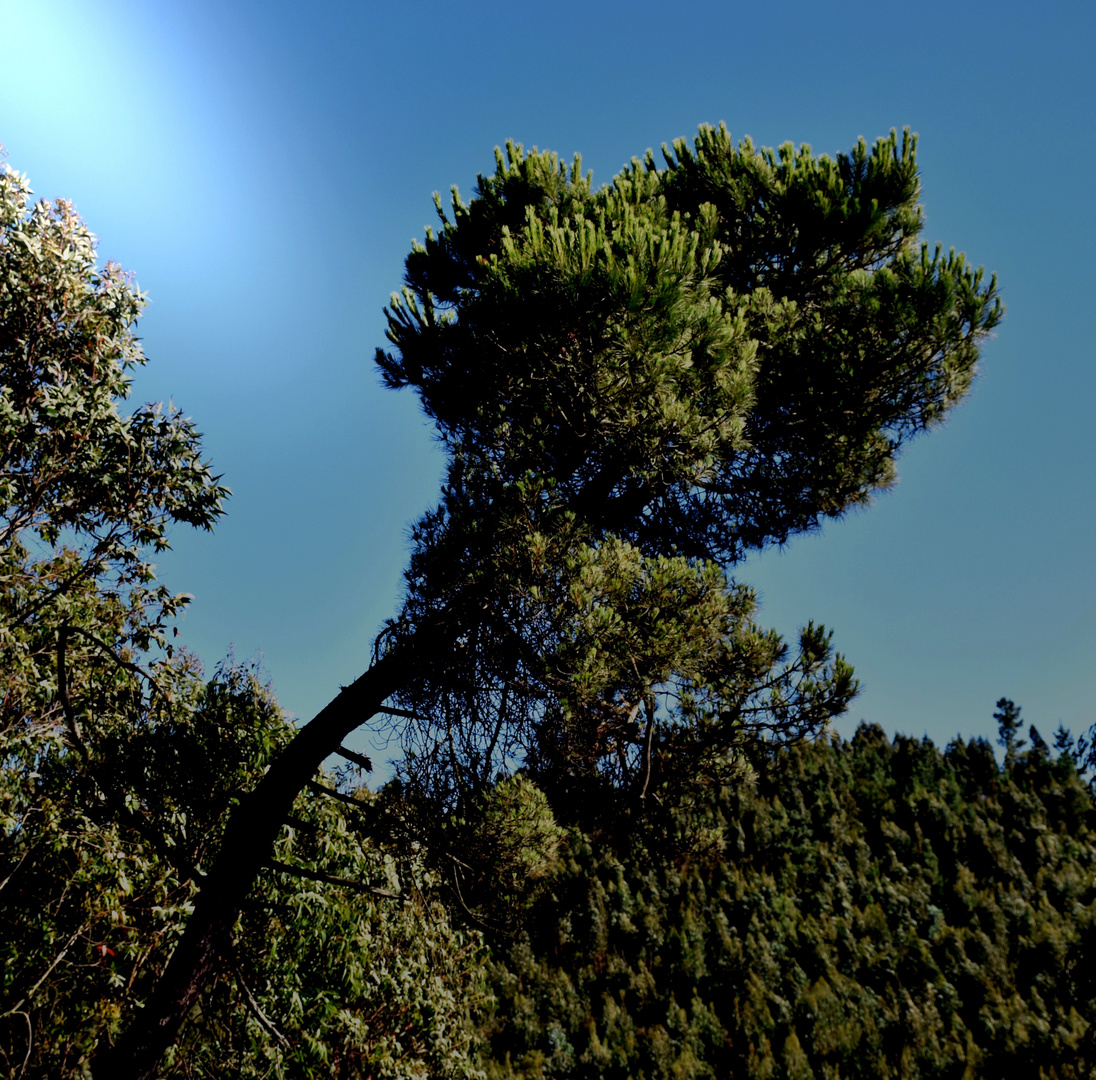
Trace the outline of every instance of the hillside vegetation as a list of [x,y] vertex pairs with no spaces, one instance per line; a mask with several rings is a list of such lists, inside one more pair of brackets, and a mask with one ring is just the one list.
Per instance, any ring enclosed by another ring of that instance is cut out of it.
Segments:
[[1053,755],[1039,737],[1026,753],[1011,748],[1002,767],[985,741],[953,742],[943,753],[928,740],[888,739],[877,726],[862,726],[852,740],[826,739],[778,751],[743,785],[698,794],[691,806],[669,816],[670,830],[642,823],[603,849],[576,828],[560,873],[529,911],[524,929],[508,946],[498,945],[493,971],[498,1002],[488,1029],[492,1076],[681,1078],[710,1076],[764,1078],[1088,1077],[1095,1066],[1096,973],[1092,953],[1096,920],[1096,813],[1070,749]]

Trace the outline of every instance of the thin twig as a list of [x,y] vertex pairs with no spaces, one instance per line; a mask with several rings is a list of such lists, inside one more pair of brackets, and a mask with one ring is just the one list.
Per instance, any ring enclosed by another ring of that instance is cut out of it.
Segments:
[[238,964],[233,957],[230,963],[236,982],[249,1008],[263,1029],[281,1045],[287,1049],[290,1045],[290,1041],[265,1015],[259,1006],[245,980]]
[[77,626],[70,626],[66,625],[66,631],[80,633],[90,640],[114,660],[116,664],[123,668],[143,677],[170,708],[171,704],[171,697],[160,686],[154,677],[138,665],[123,659],[114,649],[88,630]]
[[36,614],[60,595],[64,595],[68,590],[90,572],[91,565],[98,556],[94,556],[82,564],[79,570],[56,586],[37,602],[21,613],[9,626],[8,630],[14,630],[25,624]]
[[456,896],[458,901],[465,912],[473,921],[490,930],[498,931],[502,929],[499,925],[491,922],[469,908],[463,897],[460,887],[458,872],[455,865],[453,868],[453,883]]
[[66,656],[68,636],[71,628],[67,623],[63,623],[58,632],[57,657],[58,694],[72,741],[86,764],[89,758],[89,753],[83,741],[68,685]]
[[20,1011],[12,1015],[22,1015],[28,1024],[28,1044],[26,1053],[22,1064],[18,1074],[19,1079],[23,1076],[31,1055],[33,1043],[33,1030],[31,1020],[29,1013]]
[[641,802],[645,800],[652,770],[652,754],[653,732],[655,713],[655,704],[653,699],[649,699],[647,703],[647,716],[644,753],[645,761],[645,775],[639,797]]
[[25,851],[16,865],[0,883],[0,891],[3,890],[19,870],[24,862],[32,852],[36,850],[37,845],[33,845]]
[[40,978],[34,985],[15,1006],[0,1015],[0,1018],[12,1015],[17,1015],[24,1004],[28,1003],[38,989],[55,968],[64,958],[81,933],[89,929],[86,923],[78,927]]

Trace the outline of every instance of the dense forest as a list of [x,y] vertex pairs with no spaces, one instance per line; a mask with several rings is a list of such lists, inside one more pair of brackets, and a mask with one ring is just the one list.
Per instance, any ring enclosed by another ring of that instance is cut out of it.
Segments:
[[[33,203],[27,178],[0,168],[0,1064],[6,1077],[720,1077],[1084,1077],[1095,1069],[1091,964],[1094,843],[1090,745],[1060,729],[1052,749],[1009,700],[997,702],[1002,758],[978,740],[939,748],[865,726],[847,743],[829,733],[858,684],[825,627],[808,622],[791,643],[756,623],[756,596],[733,575],[746,554],[811,531],[890,486],[903,444],[941,421],[972,384],[981,343],[1002,317],[995,282],[957,256],[923,247],[915,137],[896,133],[832,159],[789,146],[771,152],[705,127],[596,189],[580,166],[510,144],[467,204],[458,195],[406,261],[405,287],[387,311],[389,346],[374,358],[386,386],[416,392],[448,456],[440,502],[414,525],[402,604],[378,636],[365,672],[304,725],[288,722],[263,671],[229,657],[208,672],[176,637],[187,598],[157,581],[152,561],[178,527],[214,528],[230,493],[205,457],[195,424],[171,405],[126,406],[133,368],[146,362],[134,327],[146,301],[127,273],[96,263],[95,239],[67,201]],[[390,782],[368,787],[372,763],[342,741],[362,724],[390,727],[401,750]]]
[[862,725],[850,742],[826,738],[778,751],[736,786],[704,792],[658,827],[637,826],[613,843],[576,829],[561,853],[560,867],[509,945],[496,942],[491,966],[496,1009],[487,1027],[490,1076],[628,1077],[1088,1077],[1096,1067],[1096,985],[1091,950],[1096,944],[1096,819],[1091,795],[1068,748],[1054,755],[1032,730],[1032,747],[999,764],[988,743],[955,741],[942,752],[928,740],[888,739],[879,727]]
[[[408,851],[360,840],[363,821],[389,817],[396,808],[360,790],[353,805],[316,794],[281,845],[280,857],[323,869],[311,879],[271,875],[243,913],[233,962],[188,1018],[162,1076],[618,1077],[1088,1077],[1095,1067],[1096,806],[1069,744],[1051,752],[1034,730],[1028,750],[1011,737],[1002,763],[984,741],[954,742],[943,752],[926,740],[890,739],[877,727],[862,726],[849,742],[831,736],[774,751],[741,768],[739,783],[695,790],[687,802],[657,815],[619,814],[547,827],[527,800],[506,826],[519,831],[525,874],[514,875],[513,838],[481,824],[475,845],[485,886],[477,896]],[[75,790],[82,778],[50,768],[36,782],[51,795],[2,897],[4,994],[15,1006],[2,1029],[6,1076],[81,1076],[90,1050],[144,994],[185,916],[192,889],[132,830],[78,813]],[[272,742],[289,734],[253,673],[227,668],[190,689],[196,704],[187,730],[171,730],[172,753],[226,754],[225,727],[259,719]],[[27,1016],[33,1018],[34,1054],[25,1065]],[[224,755],[226,781],[244,762]],[[5,806],[15,801],[9,760]],[[149,740],[141,755],[167,752]]]

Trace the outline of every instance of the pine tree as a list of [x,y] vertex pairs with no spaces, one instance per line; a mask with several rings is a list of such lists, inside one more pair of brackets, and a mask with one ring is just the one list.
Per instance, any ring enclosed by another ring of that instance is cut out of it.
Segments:
[[1017,739],[1016,734],[1019,730],[1021,725],[1020,714],[1021,710],[1010,699],[1002,698],[996,703],[998,711],[994,713],[994,718],[998,724],[998,744],[1005,748],[1006,760],[1010,763],[1024,746],[1024,741]]

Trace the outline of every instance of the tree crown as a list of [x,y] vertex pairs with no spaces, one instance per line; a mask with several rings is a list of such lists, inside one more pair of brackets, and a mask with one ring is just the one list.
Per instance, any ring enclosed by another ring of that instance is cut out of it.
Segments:
[[895,457],[906,440],[942,418],[969,388],[980,344],[1002,315],[995,284],[954,255],[917,244],[922,222],[914,136],[895,133],[833,159],[787,145],[774,152],[732,142],[726,130],[704,127],[695,140],[631,162],[610,184],[596,189],[577,158],[569,168],[554,155],[509,144],[468,203],[454,190],[448,214],[436,196],[440,224],[407,257],[405,285],[387,313],[391,348],[375,357],[387,387],[414,387],[450,455],[442,503],[416,526],[405,608],[385,639],[395,643],[433,619],[456,625],[457,650],[439,652],[400,693],[418,754],[407,767],[458,786],[488,782],[500,766],[570,772],[607,771],[643,793],[676,763],[718,760],[744,732],[802,735],[842,711],[857,686],[822,628],[807,627],[796,656],[753,623],[754,597],[726,575],[748,551],[786,540],[862,503],[893,481]]
[[832,159],[786,145],[776,152],[733,143],[723,128],[701,128],[692,148],[679,139],[659,169],[650,153],[597,190],[577,159],[568,170],[554,155],[509,144],[468,204],[454,190],[450,217],[437,204],[442,226],[408,255],[405,288],[388,313],[391,352],[377,352],[386,385],[415,387],[464,478],[471,466],[486,469],[506,483],[532,476],[552,490],[542,501],[577,512],[593,530],[637,541],[648,550],[735,562],[749,549],[784,540],[860,503],[893,481],[895,457],[904,441],[943,417],[969,388],[980,344],[1002,315],[995,285],[958,256],[916,244],[922,221],[913,135],[891,135]]

